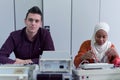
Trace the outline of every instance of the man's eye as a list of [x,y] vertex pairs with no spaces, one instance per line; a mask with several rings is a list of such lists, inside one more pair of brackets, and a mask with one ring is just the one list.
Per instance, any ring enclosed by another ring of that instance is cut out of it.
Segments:
[[36,23],[40,22],[38,21],[40,20],[35,20]]
[[28,21],[33,22],[33,19],[29,18]]
[[30,18],[27,20],[31,22],[35,21],[37,24],[40,20],[35,19],[35,20],[31,18]]

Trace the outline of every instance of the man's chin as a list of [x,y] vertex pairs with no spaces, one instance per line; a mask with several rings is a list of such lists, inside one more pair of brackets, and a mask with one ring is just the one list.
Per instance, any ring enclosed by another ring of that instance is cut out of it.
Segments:
[[36,31],[32,30],[30,31],[28,32],[30,33],[36,33]]

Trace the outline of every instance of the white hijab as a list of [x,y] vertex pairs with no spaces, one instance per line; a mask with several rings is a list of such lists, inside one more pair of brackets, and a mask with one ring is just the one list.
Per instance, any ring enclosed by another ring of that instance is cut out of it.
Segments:
[[104,22],[101,22],[97,24],[96,25],[94,29],[94,33],[91,40],[91,45],[92,49],[94,52],[98,61],[101,62],[108,62],[108,60],[106,56],[105,57],[105,52],[110,48],[111,44],[111,42],[107,40],[106,41],[103,45],[97,45],[95,39],[95,35],[98,30],[102,29],[107,32],[108,35],[109,29],[110,29],[108,24]]

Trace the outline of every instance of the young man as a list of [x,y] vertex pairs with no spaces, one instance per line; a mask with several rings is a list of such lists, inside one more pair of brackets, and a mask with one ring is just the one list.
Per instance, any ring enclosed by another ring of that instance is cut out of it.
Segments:
[[[24,21],[26,26],[21,30],[19,30],[11,32],[11,33],[3,45],[0,50],[0,63],[3,64],[31,64],[29,63],[38,64],[39,62],[39,56],[43,54],[41,53],[46,50],[55,50],[54,48],[54,44],[52,38],[50,34],[47,30],[42,28],[42,13],[38,7],[36,6],[35,6],[30,9],[29,9],[27,13]],[[14,52],[16,59],[14,60],[10,59],[9,57],[12,52]]]

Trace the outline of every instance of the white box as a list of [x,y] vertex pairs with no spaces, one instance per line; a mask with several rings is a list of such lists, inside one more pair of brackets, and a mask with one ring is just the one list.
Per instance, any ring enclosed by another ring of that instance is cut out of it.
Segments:
[[104,69],[113,68],[114,66],[114,64],[104,63],[86,63],[88,64],[84,64],[80,65],[80,68],[85,69]]
[[70,72],[71,70],[71,58],[70,53],[63,51],[44,51],[41,57],[40,58],[39,63],[40,71],[43,72]]
[[80,69],[73,69],[73,77],[74,79],[72,80],[120,80],[120,68],[114,68],[110,69],[111,68],[107,69],[92,69],[88,70]]
[[28,80],[29,74],[28,76],[29,70],[29,68],[27,67],[17,67],[13,66],[15,67],[11,66],[0,66],[0,80]]

